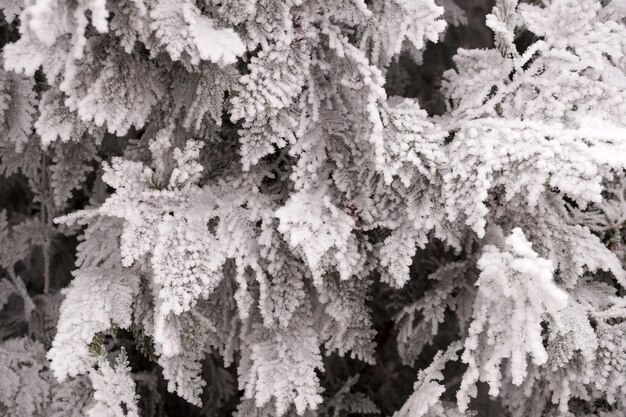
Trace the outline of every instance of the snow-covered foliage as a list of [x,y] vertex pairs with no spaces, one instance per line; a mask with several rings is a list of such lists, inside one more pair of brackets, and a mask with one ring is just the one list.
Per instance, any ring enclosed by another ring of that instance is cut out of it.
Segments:
[[135,393],[135,384],[130,374],[130,370],[124,351],[117,358],[115,363],[112,367],[105,358],[100,358],[98,370],[90,370],[90,378],[94,391],[94,402],[86,411],[86,416],[91,417],[120,417],[124,416],[133,417],[138,417],[138,412],[137,401]]
[[457,360],[457,352],[461,347],[459,341],[451,344],[445,352],[438,352],[433,359],[432,363],[425,369],[419,371],[417,380],[414,385],[414,391],[400,410],[394,414],[394,417],[419,417],[435,415],[445,415],[446,411],[454,413],[454,410],[445,410],[445,405],[441,404],[439,400],[442,394],[446,391],[446,387],[440,383],[444,378],[443,371],[447,362]]
[[[2,53],[0,79],[0,414],[10,416],[162,417],[166,415],[327,416],[381,413],[398,417],[485,415],[538,416],[622,416],[626,411],[626,11],[622,0],[25,0],[0,0]],[[467,34],[481,32],[491,40],[475,49]]]
[[476,283],[478,290],[473,309],[472,321],[465,340],[462,360],[468,364],[468,369],[464,375],[458,395],[459,409],[465,410],[468,403],[468,394],[475,395],[475,384],[479,379],[489,384],[490,395],[497,395],[502,377],[500,367],[502,360],[507,359],[510,364],[509,369],[513,384],[520,385],[527,374],[527,355],[532,356],[532,362],[537,365],[543,364],[549,359],[542,340],[542,323],[548,316],[556,322],[559,318],[559,313],[567,304],[567,294],[553,283],[553,273],[554,267],[551,262],[538,256],[520,229],[516,227],[505,240],[503,251],[492,245],[486,245],[478,262],[480,274]]

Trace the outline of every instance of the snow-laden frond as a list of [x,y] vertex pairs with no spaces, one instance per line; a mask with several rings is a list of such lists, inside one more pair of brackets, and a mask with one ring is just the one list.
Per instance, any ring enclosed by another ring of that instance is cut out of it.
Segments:
[[[264,242],[264,251],[268,252],[263,256],[268,261],[263,274],[257,272],[256,279],[259,284],[259,296],[258,305],[264,324],[268,327],[277,324],[284,327],[288,325],[294,313],[302,304],[307,296],[305,285],[305,280],[309,275],[301,261],[290,253],[284,242],[280,242],[279,234],[273,229],[268,227],[260,240]],[[272,236],[265,241],[267,235]]]
[[585,210],[573,210],[573,216],[575,220],[591,230],[595,234],[599,236],[607,245],[608,249],[619,259],[623,262],[626,261],[626,242],[622,237],[623,231],[626,226],[626,176],[623,172],[613,180],[606,183],[604,192],[605,197],[601,202],[591,205]]
[[440,383],[444,380],[443,370],[447,362],[458,360],[458,352],[463,345],[459,342],[454,342],[444,351],[439,351],[435,356],[431,364],[425,369],[419,371],[418,378],[414,385],[414,391],[403,405],[401,409],[394,413],[394,417],[420,417],[433,414],[436,415],[444,413],[434,409],[441,409],[440,398],[446,390],[445,386]]
[[173,89],[179,93],[174,98],[174,111],[182,113],[183,118],[182,125],[187,130],[199,132],[209,123],[221,126],[223,113],[225,109],[224,94],[231,94],[239,75],[232,66],[222,68],[215,65],[205,65],[199,72],[190,74],[185,72],[175,79]]
[[396,54],[400,53],[404,40],[410,42],[414,49],[418,51],[423,50],[427,41],[436,41],[446,26],[445,21],[441,18],[445,10],[432,0],[407,1],[403,0],[393,0],[391,1],[373,1],[371,8],[372,16],[360,38],[360,47],[368,52],[371,56],[371,62],[380,67],[387,67]]
[[[624,169],[626,132],[623,117],[626,100],[623,88],[610,77],[599,77],[597,72],[604,68],[619,72],[616,56],[621,56],[624,43],[623,25],[597,15],[601,4],[593,1],[554,0],[544,8],[522,4],[517,11],[517,1],[501,0],[486,21],[496,33],[496,50],[460,50],[455,59],[456,70],[449,70],[444,75],[444,91],[451,104],[445,123],[455,134],[449,150],[451,170],[444,174],[448,213],[452,219],[461,216],[479,235],[483,233],[488,207],[485,203],[489,193],[502,186],[507,201],[517,194],[525,195],[530,206],[534,206],[547,190],[554,190],[573,200],[581,207],[601,201],[602,179]],[[524,27],[541,38],[520,52],[515,44],[515,29]],[[574,30],[577,36],[568,36]]]
[[86,411],[86,417],[139,417],[135,384],[130,374],[130,367],[125,353],[123,350],[117,357],[114,365],[111,365],[107,359],[103,357],[98,360],[98,369],[93,369],[88,373],[94,390],[93,398],[94,402]]
[[163,96],[164,88],[159,70],[154,63],[141,58],[137,53],[130,55],[116,49],[105,46],[101,41],[94,41],[87,42],[86,48],[89,52],[86,58],[80,61],[72,72],[73,78],[66,78],[59,88],[68,96],[64,102],[69,109],[77,113],[82,121],[91,123],[99,127],[105,127],[111,133],[125,135],[132,126],[139,128],[144,126],[153,108]]
[[308,68],[311,64],[312,35],[305,25],[301,30],[296,47],[286,43],[277,43],[259,53],[249,64],[249,73],[242,76],[236,89],[236,95],[230,100],[232,121],[244,119],[243,128],[240,132],[242,146],[241,150],[244,169],[248,169],[262,158],[273,151],[275,146],[281,148],[295,141],[300,114],[304,114],[302,107],[307,104],[297,99],[307,82]]
[[349,353],[351,357],[371,364],[375,363],[375,346],[374,339],[376,332],[371,325],[371,311],[367,304],[371,297],[368,293],[372,282],[366,279],[360,279],[341,280],[335,275],[330,275],[316,286],[319,293],[319,300],[323,305],[325,316],[321,321],[322,333],[324,340],[324,345],[328,353],[336,351],[340,356],[345,356]]
[[37,133],[40,136],[42,145],[47,146],[58,139],[62,142],[77,142],[81,141],[86,133],[93,133],[97,139],[99,136],[99,129],[94,130],[90,125],[82,120],[77,113],[72,111],[65,105],[66,95],[54,87],[43,93],[38,108],[39,112],[39,116],[34,125]]
[[47,47],[53,46],[58,39],[70,35],[72,55],[76,58],[82,58],[84,54],[84,47],[87,41],[85,36],[87,27],[90,23],[100,34],[108,31],[108,21],[109,13],[106,8],[106,0],[80,0],[76,2],[68,2],[64,0],[36,0],[28,2],[20,16],[20,20],[24,23],[22,27],[27,27],[29,32]]
[[[170,153],[169,138],[157,134],[157,139],[151,143],[151,150],[155,156],[154,169],[137,162],[116,158],[110,166],[106,166],[103,180],[117,190],[97,211],[98,215],[115,217],[123,219],[120,249],[122,265],[128,267],[149,254],[152,273],[152,285],[156,292],[155,339],[167,357],[180,352],[180,347],[176,342],[180,336],[169,341],[168,324],[172,319],[171,314],[178,315],[190,310],[200,298],[206,298],[219,283],[223,275],[222,268],[226,260],[227,249],[211,231],[207,225],[214,214],[210,211],[198,210],[194,205],[202,202],[197,199],[201,190],[195,185],[203,168],[197,162],[200,146],[197,142],[189,141],[183,149],[176,148]],[[214,254],[209,259],[204,256],[206,252]],[[162,205],[168,201],[169,208]]]
[[47,49],[46,45],[39,41],[35,35],[26,30],[27,25],[20,25],[20,38],[15,42],[8,44],[3,47],[4,69],[8,71],[12,71],[18,74],[23,74],[30,77],[34,76],[35,72],[39,69],[49,56],[50,52]]
[[119,269],[107,270],[100,268],[87,268],[74,271],[74,279],[70,287],[64,290],[65,298],[61,306],[58,329],[50,350],[47,355],[51,362],[51,368],[56,378],[61,382],[71,377],[86,373],[97,360],[90,352],[90,345],[97,333],[107,331],[112,327],[127,328],[131,325],[132,303],[138,292],[139,278],[134,272]]
[[[432,236],[444,242],[456,250],[461,250],[460,236],[464,228],[460,222],[451,222],[445,213],[445,206],[440,194],[433,185],[441,183],[437,180],[433,183],[421,179],[408,189],[397,182],[391,184],[391,190],[384,191],[374,199],[375,203],[371,209],[371,214],[377,217],[375,224],[379,227],[390,229],[390,233],[377,246],[378,269],[381,273],[381,281],[400,289],[410,279],[410,268],[418,246],[423,249]],[[385,188],[381,183],[376,188]],[[378,219],[379,214],[385,216]]]
[[227,19],[236,22],[242,22],[245,26],[245,42],[251,50],[260,44],[265,49],[273,43],[277,44],[281,43],[288,44],[295,38],[299,26],[293,16],[298,12],[298,7],[305,2],[301,0],[263,0],[259,2],[248,0],[235,0],[228,5],[224,4],[221,7],[222,13],[226,13]]
[[389,105],[386,117],[383,121],[385,125],[382,142],[375,143],[376,167],[381,172],[386,183],[390,184],[396,175],[407,188],[415,181],[415,176],[420,175],[430,179],[434,178],[436,171],[446,164],[446,156],[442,148],[446,133],[440,130],[429,120],[426,112],[413,100],[394,97],[388,101]]
[[156,0],[149,5],[147,13],[149,17],[149,27],[158,41],[160,46],[164,48],[170,56],[172,60],[177,61],[183,58],[196,65],[202,60],[207,60],[217,64],[224,65],[235,63],[238,56],[245,52],[245,47],[238,34],[230,28],[221,28],[217,26],[217,22],[202,13],[193,1]]
[[[204,219],[200,218],[196,221],[189,219],[182,219],[178,221],[174,218],[165,217],[159,225],[153,252],[152,266],[154,274],[154,283],[160,288],[158,299],[160,306],[160,314],[166,316],[171,312],[178,314],[188,311],[199,297],[206,298],[218,285],[222,277],[222,267],[225,262],[225,255],[220,246],[220,242],[208,233]],[[209,252],[212,257],[205,257]]]
[[528,231],[528,237],[536,251],[544,257],[550,259],[557,269],[555,280],[570,288],[575,286],[578,281],[582,279],[585,274],[596,274],[602,271],[609,272],[624,287],[626,275],[620,260],[586,225],[592,225],[580,217],[580,209],[570,213],[566,204],[561,197],[549,192],[533,209],[526,211],[530,214],[524,217],[511,213],[506,214],[499,219],[500,222],[505,222]]
[[624,26],[619,24],[619,16],[614,19],[602,14],[602,3],[591,0],[554,0],[546,2],[543,8],[530,4],[519,4],[519,16],[529,30],[541,37],[549,44],[558,46],[563,49],[571,48],[580,59],[579,66],[587,66],[600,70],[606,65],[610,65],[608,61],[619,62],[623,55],[623,47],[625,43],[623,36],[626,32]]
[[510,382],[508,375],[501,394],[513,416],[524,416],[531,410],[535,414],[580,416],[602,411],[620,410],[624,403],[624,378],[619,374],[614,374],[613,370],[622,369],[623,351],[621,344],[623,328],[622,323],[614,321],[616,316],[623,314],[624,300],[614,295],[615,291],[611,286],[591,281],[580,283],[571,295],[568,305],[560,311],[559,321],[550,322],[547,331],[546,349],[548,353],[548,360],[543,367],[530,366],[528,376],[519,388]]
[[238,368],[240,389],[243,389],[245,398],[254,399],[257,407],[261,407],[274,399],[275,415],[283,416],[290,405],[294,405],[300,416],[308,409],[316,409],[322,401],[320,384],[315,370],[323,368],[319,346],[320,342],[316,333],[312,315],[307,310],[308,306],[303,306],[292,318],[287,328],[267,328],[259,324],[252,324],[248,334],[243,337],[242,358]]
[[613,323],[609,320],[603,320],[598,323],[596,331],[598,338],[598,342],[597,361],[594,368],[596,372],[592,379],[594,385],[601,395],[605,395],[608,402],[623,407],[626,402],[626,351],[625,347],[626,329],[625,322]]
[[388,283],[393,286],[400,288],[410,279],[410,267],[417,250],[417,246],[425,243],[426,237],[422,234],[415,230],[410,225],[402,224],[388,235],[382,244],[379,252],[381,275],[381,281]]
[[481,237],[484,232],[485,218],[489,211],[486,201],[490,191],[499,186],[504,188],[506,200],[510,200],[517,194],[523,195],[531,206],[535,206],[548,187],[553,187],[583,206],[590,202],[597,202],[601,200],[602,183],[601,178],[608,168],[622,169],[623,162],[615,160],[610,152],[620,153],[624,150],[619,138],[626,131],[616,130],[596,131],[589,129],[566,129],[559,125],[545,125],[536,121],[517,121],[489,118],[484,118],[469,122],[455,135],[455,139],[449,148],[451,169],[444,174],[448,214],[453,220],[462,213],[467,222]]
[[192,404],[201,405],[200,395],[202,394],[202,389],[206,383],[201,377],[202,365],[205,357],[206,329],[207,323],[202,321],[199,316],[192,311],[178,316],[171,314],[164,320],[170,321],[165,326],[177,328],[170,334],[162,335],[180,339],[179,343],[180,349],[178,353],[162,351],[158,361],[163,369],[163,376],[168,382],[168,391],[174,392]]
[[478,292],[474,305],[474,310],[462,360],[469,365],[465,372],[457,398],[460,411],[465,411],[470,398],[476,395],[476,381],[488,382],[491,395],[497,395],[501,384],[501,362],[508,358],[513,384],[520,385],[527,373],[527,355],[532,356],[532,362],[538,366],[546,363],[548,356],[542,341],[542,322],[549,317],[558,322],[559,311],[567,305],[568,294],[553,283],[554,266],[551,262],[538,256],[520,229],[516,227],[506,239],[502,249],[492,245],[486,245],[478,262],[478,266],[481,272],[477,282]]
[[329,197],[322,194],[313,195],[309,193],[302,192],[292,196],[286,204],[275,212],[280,222],[278,229],[285,237],[292,248],[297,248],[302,252],[314,279],[320,282],[325,273],[336,270],[341,278],[345,280],[358,273],[358,267],[361,262],[359,250],[356,240],[352,232],[355,227],[354,219],[350,215],[333,205]]
[[566,308],[561,310],[559,321],[551,326],[546,349],[548,354],[547,371],[555,374],[556,378],[549,378],[548,383],[549,388],[552,392],[552,403],[558,403],[560,411],[564,413],[569,411],[569,402],[572,397],[585,398],[588,394],[585,386],[592,378],[598,344],[598,338],[590,322],[589,314],[583,306],[571,299]]
[[563,367],[569,362],[573,360],[576,354],[580,354],[584,361],[593,361],[598,344],[597,337],[589,320],[588,313],[583,306],[576,302],[569,302],[566,308],[562,309],[558,323],[554,323],[554,331],[550,333],[547,350],[548,354],[549,366],[553,367]]

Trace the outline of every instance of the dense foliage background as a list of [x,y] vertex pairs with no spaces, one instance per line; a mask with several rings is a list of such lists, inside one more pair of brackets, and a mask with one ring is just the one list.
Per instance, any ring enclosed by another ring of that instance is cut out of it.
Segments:
[[4,71],[0,71],[0,110],[4,121],[0,145],[0,416],[241,416],[299,414],[327,416],[382,414],[399,416],[621,416],[626,412],[625,267],[626,219],[626,7],[622,1],[554,0],[520,2],[509,0],[249,0],[119,0],[0,0]]

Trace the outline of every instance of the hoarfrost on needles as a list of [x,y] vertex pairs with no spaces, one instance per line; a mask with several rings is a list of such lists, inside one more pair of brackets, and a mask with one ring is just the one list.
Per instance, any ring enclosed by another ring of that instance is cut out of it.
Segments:
[[212,415],[263,416],[332,416],[382,413],[397,416],[623,416],[626,409],[626,11],[622,0],[233,0],[1,0],[0,137],[0,414],[15,417]]

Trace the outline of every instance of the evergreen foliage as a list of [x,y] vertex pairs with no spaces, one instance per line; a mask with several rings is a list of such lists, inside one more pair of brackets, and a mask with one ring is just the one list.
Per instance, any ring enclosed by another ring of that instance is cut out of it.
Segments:
[[626,414],[626,3],[620,0],[421,0],[0,0],[0,41],[0,415],[10,417],[322,416],[391,415],[398,417],[522,416],[615,417]]

